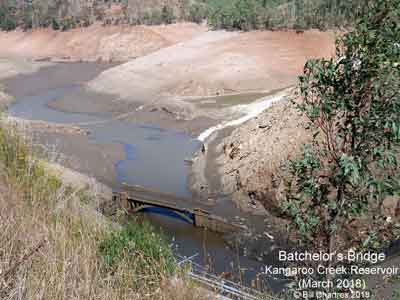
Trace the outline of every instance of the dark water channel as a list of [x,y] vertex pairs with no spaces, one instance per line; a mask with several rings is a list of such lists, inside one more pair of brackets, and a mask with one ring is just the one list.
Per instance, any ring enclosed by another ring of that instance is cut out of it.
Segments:
[[[200,146],[200,142],[195,138],[183,132],[163,128],[156,124],[138,124],[131,121],[115,120],[110,113],[101,110],[101,102],[112,100],[113,96],[96,94],[85,90],[83,84],[110,66],[86,63],[77,64],[60,64],[44,68],[34,74],[20,76],[4,81],[8,93],[14,96],[17,101],[9,109],[10,115],[25,119],[77,125],[91,133],[87,136],[79,136],[63,134],[49,134],[39,133],[37,138],[42,144],[54,145],[67,157],[75,157],[77,162],[71,167],[97,178],[116,189],[122,183],[133,185],[139,185],[191,199],[191,194],[187,185],[188,169],[185,159],[190,158]],[[163,231],[174,246],[176,252],[183,256],[196,256],[195,261],[203,265],[208,265],[217,275],[223,272],[231,274],[233,280],[241,280],[248,285],[264,268],[266,264],[275,263],[273,252],[265,256],[262,261],[251,259],[243,255],[246,251],[243,245],[228,247],[222,236],[208,232],[162,216],[152,215],[148,217],[155,226]],[[224,217],[240,220],[247,219],[245,214],[239,212],[229,199],[221,197],[213,208],[197,201],[187,200],[186,207],[201,207]],[[97,113],[79,112],[66,112],[50,107],[48,103],[66,97],[78,100],[84,112],[87,107],[99,105]],[[276,290],[282,287],[282,281],[261,276],[262,286]],[[264,226],[263,218],[252,217],[252,223],[248,226]],[[272,241],[263,245],[267,250],[274,246]]]

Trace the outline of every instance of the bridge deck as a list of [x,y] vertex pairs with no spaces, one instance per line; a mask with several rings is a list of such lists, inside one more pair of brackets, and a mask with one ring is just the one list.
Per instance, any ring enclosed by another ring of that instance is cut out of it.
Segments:
[[[179,197],[156,191],[149,190],[139,186],[124,186],[123,192],[118,192],[113,195],[121,202],[121,206],[125,208],[130,213],[135,213],[141,211],[147,211],[155,213],[159,213],[180,219],[195,226],[209,229],[213,231],[223,233],[237,231],[243,229],[242,226],[228,222],[226,219],[212,214],[200,208],[187,208],[183,205],[193,203],[193,200],[187,198]],[[161,200],[163,199],[168,199],[168,201]]]
[[202,203],[199,199],[192,198],[182,197],[159,191],[152,189],[148,189],[137,185],[133,186],[125,184],[123,184],[119,192],[124,192],[128,193],[131,197],[144,199],[142,200],[156,203],[157,202],[164,205],[179,208],[186,209],[194,208],[194,203]]

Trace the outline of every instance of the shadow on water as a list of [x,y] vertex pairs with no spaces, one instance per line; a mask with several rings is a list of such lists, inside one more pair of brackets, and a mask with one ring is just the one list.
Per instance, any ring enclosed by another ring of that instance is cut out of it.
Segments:
[[[62,64],[44,68],[34,74],[20,76],[4,81],[8,92],[16,98],[16,103],[8,110],[11,115],[26,119],[68,124],[77,124],[92,133],[88,136],[69,136],[45,134],[40,135],[40,143],[50,144],[59,141],[62,149],[70,149],[64,154],[78,156],[81,163],[77,168],[114,186],[119,186],[123,182],[132,185],[139,185],[149,188],[154,188],[163,192],[190,198],[191,194],[188,188],[188,167],[185,162],[185,158],[190,158],[199,147],[200,142],[188,134],[150,124],[138,124],[113,119],[106,113],[93,114],[64,112],[50,107],[49,103],[68,94],[78,95],[82,105],[96,102],[97,97],[112,97],[86,92],[82,84],[93,78],[108,66],[84,63],[80,64]],[[174,220],[155,215],[147,215],[152,223],[165,234],[179,254],[185,256],[197,255],[194,261],[208,267],[217,274],[222,273],[238,281],[248,284],[260,273],[264,270],[265,263],[250,259],[237,253],[243,253],[243,249],[230,249],[220,235],[205,231]],[[218,213],[226,213],[226,217],[243,216],[230,200],[217,204]],[[122,146],[124,156],[117,158],[106,153],[108,145]],[[283,281],[267,278],[262,285],[276,290],[282,288]],[[110,161],[114,167],[116,173],[99,173],[108,158],[113,157]],[[187,207],[202,207],[200,202],[187,202]],[[93,149],[101,154],[97,156],[92,154]],[[271,255],[268,259],[273,263],[274,259]]]

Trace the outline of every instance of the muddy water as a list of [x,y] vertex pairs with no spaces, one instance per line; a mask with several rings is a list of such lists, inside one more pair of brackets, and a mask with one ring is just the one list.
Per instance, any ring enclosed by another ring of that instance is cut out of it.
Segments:
[[[61,163],[95,177],[114,188],[119,188],[122,183],[147,187],[187,198],[186,207],[202,207],[210,211],[231,219],[242,220],[248,219],[246,215],[240,213],[231,200],[218,196],[217,204],[211,207],[191,199],[191,194],[188,188],[188,167],[185,163],[185,158],[190,158],[200,146],[200,142],[195,138],[183,132],[164,128],[158,124],[143,124],[113,119],[112,113],[105,110],[101,103],[114,101],[112,96],[95,94],[85,90],[83,84],[110,66],[84,63],[77,64],[61,64],[42,69],[34,74],[21,76],[5,81],[7,92],[15,97],[16,103],[8,110],[11,115],[26,119],[77,125],[89,131],[90,136],[78,136],[63,134],[47,134],[36,132],[35,139],[40,143],[57,149],[63,156]],[[246,250],[243,245],[232,240],[230,249],[221,236],[159,216],[153,215],[148,218],[168,236],[177,253],[184,256],[196,255],[195,261],[209,267],[211,271],[219,274],[223,272],[232,274],[232,279],[241,280],[248,284],[262,271],[265,265],[274,262],[273,250],[275,241],[264,240],[260,244],[267,252],[262,262],[246,257]],[[74,99],[75,111],[79,110],[78,102],[83,106],[81,112],[58,111],[50,104],[60,99]],[[283,283],[279,280],[261,277],[261,286],[274,289],[280,289]],[[262,227],[264,223],[261,217],[252,217],[252,223],[247,226]],[[137,107],[141,104],[138,98]]]

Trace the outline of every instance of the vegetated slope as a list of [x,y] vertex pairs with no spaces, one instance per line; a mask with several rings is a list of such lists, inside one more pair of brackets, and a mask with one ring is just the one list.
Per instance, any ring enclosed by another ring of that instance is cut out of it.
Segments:
[[207,16],[209,25],[215,28],[221,28],[233,30],[275,29],[280,28],[305,29],[315,28],[322,29],[351,26],[356,15],[361,13],[365,5],[365,1],[323,0],[293,0],[289,1],[285,0],[207,0]]
[[365,1],[323,0],[187,0],[148,0],[104,1],[100,0],[94,1],[59,1],[51,0],[29,1],[21,1],[1,0],[0,5],[0,28],[4,30],[12,30],[19,26],[25,29],[44,27],[51,27],[57,30],[66,30],[77,27],[88,26],[96,22],[101,22],[108,25],[125,24],[137,25],[142,24],[168,24],[179,21],[188,21],[200,23],[207,19],[212,27],[217,28],[248,30],[266,28],[295,28],[299,29],[312,28],[326,28],[346,26],[352,24],[355,16],[362,11],[365,6]]
[[205,33],[190,41],[178,44],[105,71],[89,84],[96,91],[114,93],[126,98],[154,100],[160,95],[178,95],[182,96],[193,95],[199,96],[212,95],[258,90],[271,90],[285,87],[294,83],[306,60],[312,57],[330,56],[333,52],[334,42],[334,35],[330,33],[324,33],[312,31],[299,34],[292,32],[277,32],[261,31],[245,33],[234,33],[219,31]]
[[[165,26],[137,26],[133,27],[127,26],[107,26],[95,25],[85,28],[78,28],[66,32],[56,31],[49,29],[40,29],[26,32],[21,30],[10,32],[0,32],[0,44],[8,46],[0,48],[0,55],[31,57],[51,57],[68,58],[74,60],[88,60],[123,61],[142,56],[176,43],[190,39],[206,30],[204,27],[191,23],[181,23]],[[179,34],[174,35],[175,32]]]
[[57,30],[67,30],[72,28],[88,26],[96,22],[101,22],[104,24],[113,24],[128,23],[133,25],[144,24],[169,24],[174,21],[183,19],[183,9],[188,5],[188,1],[182,0],[140,0],[112,1],[94,0],[96,1],[76,0],[59,1],[54,0],[24,1],[2,0],[0,3],[0,28],[4,30],[12,30],[18,27],[29,29],[43,27],[51,27]]

